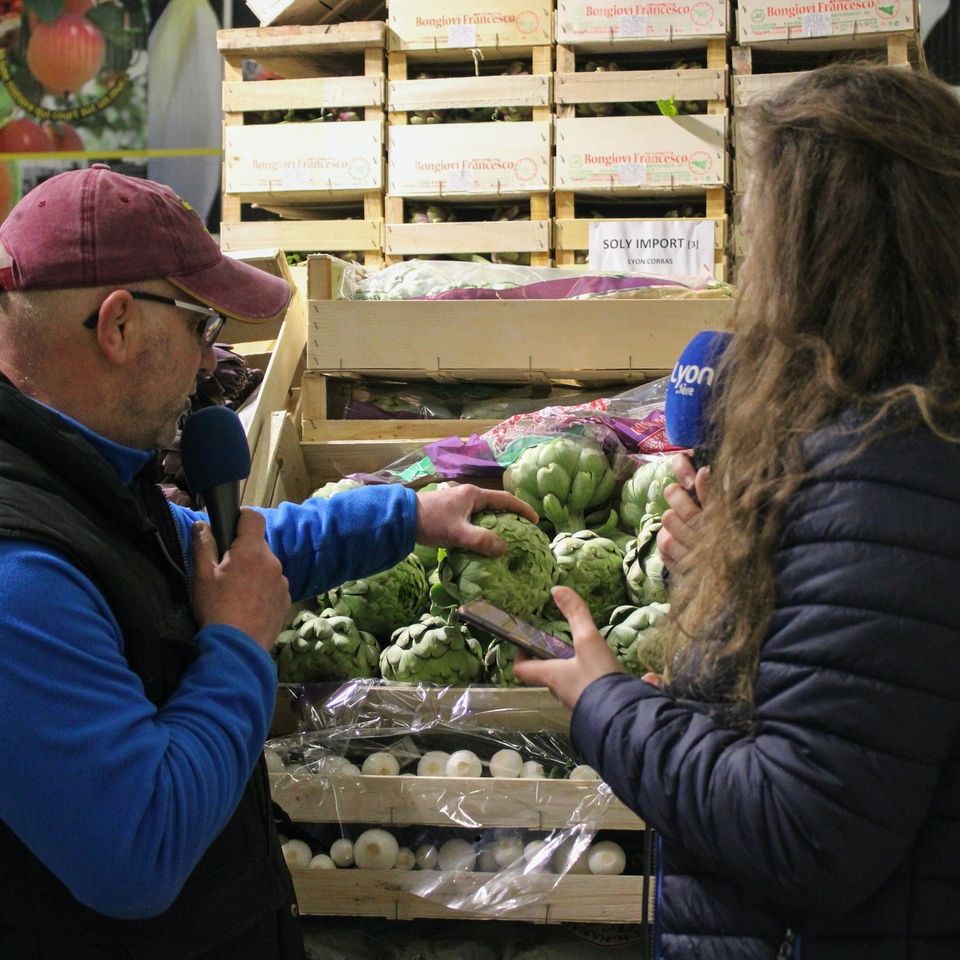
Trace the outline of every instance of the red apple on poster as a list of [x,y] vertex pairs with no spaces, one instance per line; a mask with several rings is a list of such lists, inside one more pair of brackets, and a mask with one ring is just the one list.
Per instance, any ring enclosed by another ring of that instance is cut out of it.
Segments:
[[67,13],[50,22],[39,21],[31,33],[26,52],[26,64],[33,76],[50,94],[59,95],[77,92],[97,74],[103,64],[106,46],[103,36],[94,24],[81,16]]
[[0,130],[0,153],[33,153],[46,152],[50,150],[50,141],[41,126],[28,118],[19,118],[7,122]]

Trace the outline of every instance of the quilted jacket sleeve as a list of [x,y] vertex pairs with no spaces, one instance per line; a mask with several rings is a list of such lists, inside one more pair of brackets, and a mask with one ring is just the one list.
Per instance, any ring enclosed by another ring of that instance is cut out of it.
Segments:
[[755,725],[749,737],[723,726],[718,719],[624,674],[606,676],[587,688],[576,707],[571,725],[574,743],[586,762],[595,766],[621,799],[647,819],[678,852],[774,904],[793,911],[843,912],[859,904],[889,876],[904,857],[932,806],[941,802],[937,784],[960,781],[957,743],[960,709],[960,451],[924,433],[887,437],[845,463],[836,459],[843,442],[834,434],[819,435],[811,446],[811,461],[818,475],[801,489],[786,515],[776,565],[776,602],[757,677]]

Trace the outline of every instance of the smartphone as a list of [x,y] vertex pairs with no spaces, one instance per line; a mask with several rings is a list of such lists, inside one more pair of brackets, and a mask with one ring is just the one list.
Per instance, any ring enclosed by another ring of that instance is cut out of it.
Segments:
[[458,608],[458,615],[465,622],[487,631],[515,645],[532,656],[539,659],[572,658],[575,654],[572,645],[497,607],[481,599],[468,602]]

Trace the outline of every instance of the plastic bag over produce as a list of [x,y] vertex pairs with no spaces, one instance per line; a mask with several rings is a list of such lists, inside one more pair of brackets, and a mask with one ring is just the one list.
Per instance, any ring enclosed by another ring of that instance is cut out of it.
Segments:
[[636,273],[624,274],[590,274],[581,269],[531,267],[514,265],[414,259],[401,262],[367,275],[362,267],[355,266],[343,271],[338,296],[343,299],[362,300],[434,299],[480,300],[493,299],[583,299],[601,297],[638,297],[653,298],[667,296],[673,299],[703,294],[706,290],[714,290],[721,296],[731,294],[732,288],[709,277],[678,278]]
[[513,415],[481,435],[474,433],[469,438],[449,437],[433,442],[371,474],[354,474],[355,478],[366,483],[404,482],[409,483],[428,478],[498,477],[528,449],[558,437],[584,437],[600,444],[609,458],[618,477],[623,478],[633,471],[632,456],[668,453],[678,449],[667,442],[663,408],[668,377],[630,388],[614,396],[571,406],[548,406],[536,411]]
[[401,890],[450,908],[486,917],[506,918],[543,900],[567,874],[589,872],[591,850],[599,850],[598,830],[635,830],[637,843],[645,843],[638,818],[615,802],[610,790],[574,753],[567,734],[568,715],[544,690],[531,689],[507,700],[496,688],[390,684],[364,680],[319,690],[315,701],[307,707],[310,692],[304,691],[300,730],[268,741],[266,750],[273,777],[273,797],[303,829],[311,854],[335,860],[337,869],[365,869],[359,857],[372,830],[390,860],[373,868],[404,872]]

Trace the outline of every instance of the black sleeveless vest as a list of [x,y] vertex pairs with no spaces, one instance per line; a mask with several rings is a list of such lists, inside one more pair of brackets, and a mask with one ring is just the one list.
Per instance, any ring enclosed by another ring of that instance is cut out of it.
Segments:
[[[76,430],[0,378],[0,536],[36,541],[60,551],[100,588],[123,632],[125,656],[152,703],[160,707],[176,689],[184,668],[198,655],[194,640],[197,627],[192,614],[177,529],[158,486],[140,477],[126,489],[113,470]],[[0,825],[0,958],[12,960],[301,960],[303,951],[292,884],[277,841],[265,768],[261,757],[229,822],[200,860],[173,905],[161,916],[132,921],[109,918],[79,903],[2,821]],[[58,789],[53,770],[49,781],[36,789]],[[104,817],[123,815],[105,804]]]

